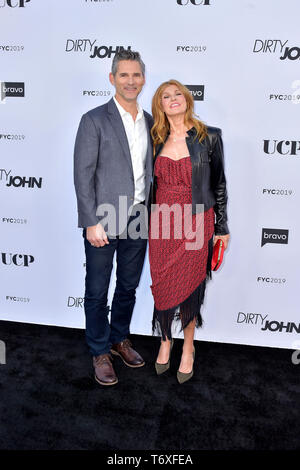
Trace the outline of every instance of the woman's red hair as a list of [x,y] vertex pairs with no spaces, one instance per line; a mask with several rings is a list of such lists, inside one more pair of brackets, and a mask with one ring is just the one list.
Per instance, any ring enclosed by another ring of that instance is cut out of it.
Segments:
[[204,139],[207,134],[207,129],[205,124],[198,119],[194,112],[194,101],[189,90],[182,84],[176,80],[172,79],[161,84],[156,91],[152,100],[152,113],[154,121],[154,124],[151,130],[153,141],[154,155],[156,146],[165,142],[166,137],[170,129],[170,125],[166,115],[163,110],[162,105],[162,95],[166,87],[173,85],[177,87],[186,99],[187,107],[184,119],[184,123],[187,128],[195,127],[196,131],[196,137],[200,141]]

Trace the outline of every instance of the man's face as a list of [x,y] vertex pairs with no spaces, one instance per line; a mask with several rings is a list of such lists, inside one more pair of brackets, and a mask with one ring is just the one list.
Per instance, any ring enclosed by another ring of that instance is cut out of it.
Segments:
[[141,67],[139,62],[131,60],[123,60],[118,63],[117,71],[115,76],[110,72],[109,78],[111,83],[115,86],[116,92],[116,98],[120,98],[128,102],[136,101],[137,97],[141,91],[145,82],[145,79],[142,73]]

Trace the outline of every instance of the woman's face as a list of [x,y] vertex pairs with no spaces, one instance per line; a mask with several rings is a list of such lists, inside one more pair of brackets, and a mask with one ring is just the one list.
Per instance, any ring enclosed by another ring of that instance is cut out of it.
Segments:
[[169,85],[163,90],[161,101],[163,110],[167,116],[173,116],[186,113],[187,104],[185,97],[176,85]]

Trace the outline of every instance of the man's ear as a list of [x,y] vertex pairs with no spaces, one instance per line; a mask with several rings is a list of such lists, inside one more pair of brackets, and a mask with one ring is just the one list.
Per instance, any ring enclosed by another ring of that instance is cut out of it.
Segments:
[[110,71],[109,75],[109,79],[111,84],[114,85],[115,81],[114,83],[114,76]]

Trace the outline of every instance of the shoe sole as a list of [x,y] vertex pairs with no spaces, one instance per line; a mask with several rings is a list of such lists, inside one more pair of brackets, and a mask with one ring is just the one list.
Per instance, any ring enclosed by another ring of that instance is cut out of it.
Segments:
[[103,382],[99,379],[98,379],[96,375],[94,377],[97,383],[98,383],[104,386],[110,386],[114,385],[118,383],[118,379],[115,380],[117,381],[109,383],[105,382]]
[[120,357],[125,364],[129,367],[133,368],[137,368],[141,367],[145,365],[145,360],[144,362],[140,364],[134,365],[127,363],[123,357],[122,356],[122,355],[117,352],[113,350],[111,350],[111,352],[112,354]]

